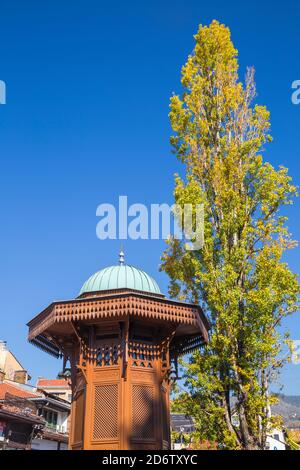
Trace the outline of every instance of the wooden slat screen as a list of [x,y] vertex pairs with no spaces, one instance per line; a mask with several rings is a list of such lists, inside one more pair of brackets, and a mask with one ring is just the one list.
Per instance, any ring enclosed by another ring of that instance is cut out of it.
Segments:
[[133,384],[132,387],[132,432],[133,438],[142,439],[154,439],[154,390],[152,386]]
[[93,440],[112,439],[118,438],[118,417],[119,413],[118,406],[119,399],[118,394],[118,384],[104,384],[102,385],[95,385],[94,391],[93,428]]

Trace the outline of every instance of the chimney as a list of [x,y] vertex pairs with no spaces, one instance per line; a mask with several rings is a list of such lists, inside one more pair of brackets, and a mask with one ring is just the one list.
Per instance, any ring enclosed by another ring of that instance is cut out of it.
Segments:
[[6,348],[7,343],[6,341],[0,340],[0,351],[7,351],[7,346]]
[[19,370],[14,372],[14,382],[16,382],[20,384],[25,384],[27,383],[27,379],[28,375],[26,370]]
[[5,373],[1,368],[0,371],[0,383],[2,383],[4,381],[5,377]]

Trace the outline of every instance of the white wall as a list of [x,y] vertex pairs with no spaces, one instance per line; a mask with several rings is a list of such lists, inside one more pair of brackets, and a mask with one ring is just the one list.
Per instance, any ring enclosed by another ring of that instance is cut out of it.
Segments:
[[[286,448],[284,436],[282,431],[280,430],[274,430],[272,433],[272,435],[268,435],[266,441],[268,450],[286,450]],[[279,439],[276,438],[275,440],[274,436],[277,435]]]
[[[45,439],[33,439],[32,442],[32,449],[35,450],[57,450],[58,443],[56,441],[52,441]],[[61,443],[60,446],[60,450],[68,450],[68,445],[64,443]]]
[[68,413],[64,412],[58,412],[57,427],[57,429],[61,432],[67,432],[67,425],[68,417]]

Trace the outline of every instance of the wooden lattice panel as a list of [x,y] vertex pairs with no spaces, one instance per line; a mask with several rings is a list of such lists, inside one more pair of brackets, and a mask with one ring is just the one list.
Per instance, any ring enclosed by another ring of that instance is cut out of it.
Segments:
[[73,404],[74,416],[74,420],[73,442],[74,444],[78,443],[82,443],[83,439],[84,419],[85,398],[85,394],[83,389],[77,395],[76,399]]
[[114,439],[118,438],[118,404],[119,400],[118,391],[118,384],[104,384],[102,385],[96,385],[94,388],[93,419],[93,440]]
[[157,354],[157,349],[155,345],[148,342],[149,343],[138,341],[130,341],[128,350],[131,361],[131,366],[136,367],[153,368],[153,362]]
[[132,432],[133,438],[140,439],[154,439],[154,388],[146,385],[132,384]]
[[104,340],[97,342],[96,361],[96,367],[105,367],[110,366],[117,365],[120,354],[120,346],[117,340]]
[[163,440],[164,442],[168,442],[170,438],[169,420],[168,417],[168,406],[167,402],[168,398],[168,392],[162,387],[161,386],[162,401],[161,399],[162,408],[162,412],[161,410],[162,415],[162,419],[163,427],[162,425],[163,435]]

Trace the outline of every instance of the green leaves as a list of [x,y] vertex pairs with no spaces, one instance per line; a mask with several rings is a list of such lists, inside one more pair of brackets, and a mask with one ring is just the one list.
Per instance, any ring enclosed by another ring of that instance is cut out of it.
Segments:
[[214,20],[210,26],[200,26],[195,38],[195,47],[182,70],[183,96],[172,96],[170,103],[170,120],[174,133],[171,139],[174,153],[184,165],[186,178],[175,177],[174,199],[178,205],[205,203],[205,244],[199,251],[187,251],[179,240],[169,240],[169,246],[162,258],[162,269],[170,276],[170,293],[173,297],[200,302],[212,325],[209,344],[194,354],[186,370],[186,386],[188,391],[175,402],[197,419],[198,437],[216,440],[227,448],[243,448],[264,447],[267,429],[274,424],[267,411],[272,400],[268,391],[270,381],[284,364],[281,354],[285,339],[279,335],[277,328],[284,318],[298,309],[299,284],[296,276],[282,259],[285,251],[296,246],[286,226],[287,219],[279,213],[282,206],[292,204],[297,192],[285,167],[277,169],[263,159],[264,146],[271,141],[269,113],[265,106],[252,103],[256,95],[253,69],[248,69],[245,84],[239,82],[237,52],[231,41],[229,29]]

